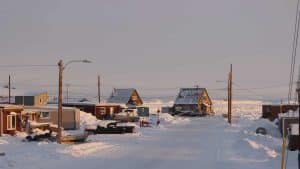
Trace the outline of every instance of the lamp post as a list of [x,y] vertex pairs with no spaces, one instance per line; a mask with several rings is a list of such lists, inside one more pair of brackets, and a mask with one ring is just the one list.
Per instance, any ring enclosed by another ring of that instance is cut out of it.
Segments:
[[68,65],[75,62],[87,63],[91,63],[91,61],[85,59],[83,60],[72,60],[68,62],[64,65],[63,60],[61,60],[58,62],[59,70],[59,81],[58,98],[58,125],[57,142],[60,143],[61,143],[62,131],[62,90],[63,76],[63,72]]

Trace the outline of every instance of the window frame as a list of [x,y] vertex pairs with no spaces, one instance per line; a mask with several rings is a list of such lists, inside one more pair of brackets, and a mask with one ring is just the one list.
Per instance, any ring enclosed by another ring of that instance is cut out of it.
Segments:
[[[47,111],[41,111],[40,114],[39,118],[45,120],[52,118],[51,117],[51,112]],[[47,117],[43,115],[46,115],[43,113],[48,113],[48,116]]]
[[[17,127],[16,126],[17,124],[16,123],[17,119],[16,121],[16,115],[14,114],[9,114],[11,115],[7,115],[7,130],[16,130]],[[14,124],[13,121],[13,116],[14,118]]]
[[107,108],[103,107],[98,108],[101,109],[99,111],[101,115],[107,114],[106,113],[106,109]]

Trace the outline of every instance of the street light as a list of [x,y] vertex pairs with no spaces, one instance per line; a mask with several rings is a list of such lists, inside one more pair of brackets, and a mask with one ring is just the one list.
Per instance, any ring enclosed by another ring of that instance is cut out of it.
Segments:
[[76,62],[85,63],[90,63],[92,62],[86,59],[82,59],[84,60],[74,60],[68,61],[64,66],[63,60],[61,60],[58,62],[59,70],[59,82],[58,99],[58,127],[57,142],[60,143],[61,143],[62,131],[62,99],[62,88],[63,76],[63,72],[69,64]]

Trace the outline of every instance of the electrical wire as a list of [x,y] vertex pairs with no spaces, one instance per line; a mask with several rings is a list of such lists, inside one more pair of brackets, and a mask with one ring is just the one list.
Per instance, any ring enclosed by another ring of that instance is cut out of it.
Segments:
[[299,23],[300,17],[299,4],[299,0],[297,2],[296,19],[295,24],[295,28],[293,36],[292,54],[290,74],[289,76],[290,76],[288,96],[288,103],[290,103],[292,95],[293,86],[295,70],[295,63],[297,51],[298,42],[299,34]]
[[37,65],[39,64],[35,65],[31,64],[33,65],[0,65],[0,68],[8,68],[23,67],[54,67],[58,65]]

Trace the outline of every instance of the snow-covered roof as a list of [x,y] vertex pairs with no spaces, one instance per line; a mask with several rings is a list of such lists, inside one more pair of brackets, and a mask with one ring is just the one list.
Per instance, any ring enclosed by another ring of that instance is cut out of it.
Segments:
[[9,109],[21,109],[24,107],[21,106],[9,104],[0,104],[0,108]]
[[65,105],[69,105],[70,106],[74,105],[83,106],[95,106],[96,104],[97,103],[89,102],[67,102],[69,103],[64,102],[61,104]]
[[97,102],[96,107],[99,106],[115,106],[126,107],[126,104],[118,103],[98,103]]
[[127,104],[129,101],[132,95],[135,90],[134,88],[129,88],[127,89],[114,89],[114,90],[112,94],[108,100],[107,99],[107,103],[116,103]]
[[[43,110],[57,110],[58,108],[58,106],[56,105],[49,105],[45,106],[24,106],[24,110],[26,111],[30,111]],[[63,110],[75,110],[75,108],[71,107],[62,107]]]
[[205,90],[205,88],[181,88],[179,93],[175,101],[175,104],[198,104],[199,96],[200,98],[203,94]]

